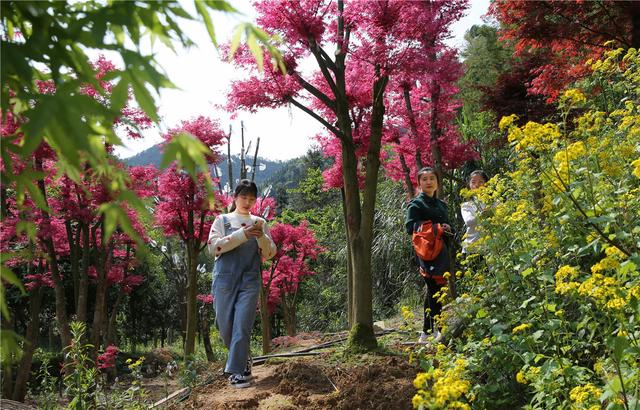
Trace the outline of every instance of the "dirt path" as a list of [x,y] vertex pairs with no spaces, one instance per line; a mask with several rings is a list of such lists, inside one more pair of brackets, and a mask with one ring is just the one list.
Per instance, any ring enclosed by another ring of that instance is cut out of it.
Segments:
[[301,409],[411,409],[411,399],[415,393],[412,383],[418,368],[408,364],[406,357],[390,356],[368,356],[356,364],[336,363],[334,358],[327,354],[307,358],[289,359],[254,367],[255,380],[251,387],[240,389],[231,387],[225,379],[220,376],[211,384],[197,388],[185,402],[172,406],[176,409]]

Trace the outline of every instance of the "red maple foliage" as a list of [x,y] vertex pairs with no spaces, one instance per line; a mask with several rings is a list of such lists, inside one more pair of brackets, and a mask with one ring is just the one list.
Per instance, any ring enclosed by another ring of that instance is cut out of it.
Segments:
[[636,2],[607,0],[589,1],[580,0],[572,1],[556,1],[496,0],[491,3],[489,13],[497,18],[501,25],[501,38],[514,44],[516,57],[532,53],[539,56],[539,63],[531,69],[532,79],[528,85],[529,92],[545,96],[549,102],[553,101],[566,86],[587,74],[588,70],[584,63],[589,59],[598,59],[606,49],[605,42],[612,41],[620,47],[640,47],[640,8]]

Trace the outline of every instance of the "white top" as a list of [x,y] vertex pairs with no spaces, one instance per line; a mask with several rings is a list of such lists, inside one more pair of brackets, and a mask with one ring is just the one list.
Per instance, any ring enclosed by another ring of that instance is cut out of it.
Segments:
[[209,254],[217,257],[224,253],[232,250],[247,241],[248,239],[244,232],[244,227],[255,224],[258,221],[262,221],[262,226],[264,234],[261,238],[256,238],[260,250],[261,256],[265,259],[270,259],[276,254],[276,246],[270,236],[268,225],[264,219],[253,215],[243,215],[234,211],[225,215],[227,222],[230,223],[232,228],[239,228],[229,235],[225,236],[224,222],[222,215],[218,215],[211,227],[207,245]]
[[482,211],[482,207],[475,201],[468,201],[461,204],[461,212],[466,228],[466,232],[462,244],[462,249],[463,253],[467,253],[467,247],[471,244],[478,240],[480,236],[480,232],[477,231],[477,217],[479,212]]

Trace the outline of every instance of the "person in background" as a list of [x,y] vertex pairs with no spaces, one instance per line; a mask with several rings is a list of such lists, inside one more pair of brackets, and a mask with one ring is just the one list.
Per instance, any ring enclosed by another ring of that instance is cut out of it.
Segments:
[[276,254],[276,247],[270,236],[268,227],[264,219],[249,213],[256,201],[258,189],[254,182],[245,179],[240,181],[234,192],[231,212],[217,217],[211,227],[208,242],[208,252],[216,258],[213,272],[212,293],[214,300],[215,322],[225,345],[229,350],[224,372],[229,375],[229,385],[238,388],[249,387],[252,379],[251,368],[252,363],[249,350],[250,337],[255,319],[261,282],[261,257],[268,260]]
[[[466,233],[462,242],[462,254],[476,253],[469,251],[469,246],[479,239],[480,234],[477,230],[477,218],[479,213],[483,210],[481,204],[472,199],[469,201],[461,203],[461,214],[465,224],[466,229]],[[475,170],[469,175],[468,186],[470,190],[475,190],[483,186],[488,180],[487,174],[482,170]]]
[[[420,194],[410,201],[407,210],[405,225],[407,233],[412,234],[420,228],[424,222],[430,221],[435,224],[441,224],[445,231],[451,234],[452,230],[450,225],[446,203],[437,198],[437,191],[440,183],[434,169],[430,167],[424,167],[418,171],[417,178]],[[419,339],[419,343],[425,343],[430,336],[437,342],[442,337],[434,319],[441,313],[442,306],[435,296],[447,283],[444,273],[450,271],[450,263],[449,252],[446,243],[435,259],[427,262],[418,257],[420,272],[424,279],[427,290],[424,302],[424,314],[423,329]]]

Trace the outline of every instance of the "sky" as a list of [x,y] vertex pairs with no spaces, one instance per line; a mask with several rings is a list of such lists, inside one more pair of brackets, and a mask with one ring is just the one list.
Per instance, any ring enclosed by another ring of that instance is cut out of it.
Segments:
[[[234,67],[222,60],[212,43],[203,24],[198,22],[188,22],[181,27],[197,45],[187,49],[176,47],[176,53],[159,43],[149,50],[155,54],[157,62],[178,89],[163,89],[156,101],[161,119],[160,126],[145,132],[143,138],[135,141],[124,140],[125,147],[117,147],[115,153],[123,158],[134,155],[162,141],[161,135],[185,120],[202,115],[218,119],[226,132],[232,126],[231,149],[233,154],[240,152],[240,122],[243,121],[245,130],[245,145],[252,139],[254,148],[256,138],[260,137],[259,156],[273,160],[286,160],[304,155],[314,144],[313,137],[323,131],[319,123],[295,107],[285,107],[278,109],[264,109],[254,113],[239,111],[235,119],[231,120],[231,114],[215,107],[225,104],[225,97],[232,80],[241,78],[241,73],[235,72]],[[228,41],[233,33],[233,28],[241,21],[254,21],[256,15],[249,0],[237,0],[231,2],[243,15],[235,16],[217,12],[212,15],[218,42],[223,43]],[[473,24],[483,24],[482,16],[488,11],[489,0],[471,0],[466,16],[452,26],[452,38],[447,42],[450,46],[461,48],[464,44],[463,35]],[[193,3],[184,2],[183,7],[195,15]]]

